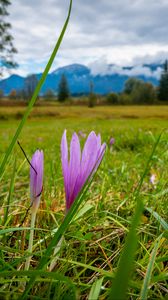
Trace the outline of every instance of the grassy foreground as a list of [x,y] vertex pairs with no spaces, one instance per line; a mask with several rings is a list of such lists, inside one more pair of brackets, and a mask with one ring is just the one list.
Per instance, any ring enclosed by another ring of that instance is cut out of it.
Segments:
[[[87,193],[82,209],[70,226],[64,237],[62,245],[58,254],[55,270],[47,276],[43,273],[39,273],[31,293],[31,299],[74,299],[73,292],[77,299],[107,299],[112,280],[119,262],[129,227],[131,218],[135,208],[135,203],[133,195],[155,142],[161,131],[167,127],[168,113],[168,107],[127,106],[123,107],[98,107],[91,109],[84,107],[70,107],[35,107],[21,134],[19,140],[30,159],[36,148],[44,149],[45,159],[45,173],[44,188],[40,207],[37,218],[33,254],[30,272],[34,270],[52,238],[53,232],[63,220],[65,205],[63,182],[60,159],[60,142],[63,131],[67,127],[69,140],[74,131],[88,134],[92,129],[101,134],[103,141],[109,142],[110,137],[115,137],[115,143],[112,148],[108,147],[103,161]],[[168,154],[167,147],[168,133],[165,129],[163,133],[142,186],[140,196],[144,203],[145,207],[137,233],[138,239],[138,247],[128,292],[128,299],[165,299],[167,293],[166,282],[168,277],[166,262],[168,257],[165,231],[167,227],[166,219],[168,214],[167,203],[167,197],[168,189],[167,184]],[[1,237],[0,250],[1,280],[0,299],[18,299],[23,290],[23,282],[29,279],[16,272],[24,269],[25,258],[29,235],[29,231],[24,229],[30,225],[30,215],[25,216],[30,203],[29,196],[29,167],[18,146],[15,146],[0,183],[0,197]],[[15,131],[20,118],[25,108],[19,107],[6,108],[2,107],[0,111],[0,156],[2,157]],[[21,226],[20,231],[11,232],[11,228]],[[151,175],[155,175],[155,184],[150,182]],[[144,295],[143,290],[146,283],[148,295]],[[66,278],[58,281],[58,273]],[[81,137],[82,146],[86,138]],[[153,266],[148,265],[153,258]],[[2,231],[9,228],[9,232]]]

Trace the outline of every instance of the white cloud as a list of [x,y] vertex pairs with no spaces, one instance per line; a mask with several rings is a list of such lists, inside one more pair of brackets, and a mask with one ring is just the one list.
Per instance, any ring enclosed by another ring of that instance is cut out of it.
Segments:
[[141,56],[135,56],[133,60],[133,64],[139,63],[140,64],[146,64],[157,63],[164,62],[167,58],[168,60],[168,52],[168,47],[165,47],[165,50],[167,50],[167,51],[162,51],[158,51],[154,54],[151,53],[151,55],[148,54],[144,56],[143,55]]
[[120,65],[110,65],[108,64],[106,59],[103,58],[101,59],[91,63],[89,66],[91,70],[92,75],[111,75],[115,74],[122,75],[130,76],[131,77],[138,76],[142,75],[146,77],[151,77],[159,79],[162,69],[163,68],[157,67],[156,70],[151,70],[148,66],[138,65],[132,66],[131,68],[127,68]]
[[[99,62],[102,57],[108,64],[113,63],[119,65],[127,65],[132,63],[136,65],[155,57],[159,60],[166,56],[168,52],[167,18],[168,4],[168,0],[148,0],[120,0],[116,1],[104,0],[84,0],[73,1],[72,12],[69,25],[61,46],[52,69],[68,64],[75,63],[82,63],[88,65],[95,60]],[[42,72],[63,26],[67,13],[69,2],[68,0],[15,0],[10,7],[10,13],[9,20],[12,25],[12,32],[14,39],[14,43],[18,51],[16,58],[20,66],[18,71],[20,75],[32,72]],[[99,67],[100,67],[104,73],[103,61]],[[134,72],[141,72],[141,69],[135,69]],[[143,71],[148,72],[148,70]]]

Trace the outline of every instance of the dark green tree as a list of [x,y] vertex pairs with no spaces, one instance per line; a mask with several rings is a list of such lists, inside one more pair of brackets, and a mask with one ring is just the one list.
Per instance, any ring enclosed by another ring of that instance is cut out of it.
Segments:
[[58,101],[63,102],[67,99],[68,99],[70,94],[67,80],[65,75],[63,74],[61,77],[58,87]]
[[10,23],[6,21],[6,18],[9,14],[7,10],[8,6],[12,3],[8,0],[0,0],[0,75],[2,76],[4,69],[9,69],[17,67],[17,65],[16,63],[13,59],[13,54],[16,53],[17,53],[17,51],[13,44],[13,38],[10,32],[11,26],[11,24]]
[[132,93],[134,89],[138,88],[143,82],[143,81],[137,78],[131,77],[125,82],[124,91],[124,93],[129,94],[131,94]]
[[25,100],[29,100],[27,101],[31,100],[32,97],[35,89],[38,83],[38,82],[37,78],[35,74],[30,74],[32,75],[29,75],[26,77],[24,85],[24,90],[23,88],[24,92],[23,93]]
[[116,93],[112,92],[108,94],[106,98],[108,104],[113,104],[111,105],[115,104],[118,104],[119,102],[119,95]]
[[164,64],[163,71],[161,75],[160,82],[159,81],[158,95],[158,99],[161,101],[168,101],[168,60],[166,60]]
[[151,83],[145,82],[141,82],[143,83],[136,88],[134,88],[131,94],[132,102],[136,104],[151,104],[155,102],[156,98],[156,91],[154,87]]
[[[129,101],[131,105],[131,103],[138,104],[152,104],[156,99],[156,91],[152,84],[150,83],[146,83],[143,81],[137,78],[130,78],[126,81],[124,91],[125,95],[129,96],[131,98],[126,100],[130,100]],[[123,99],[125,100],[127,99]]]

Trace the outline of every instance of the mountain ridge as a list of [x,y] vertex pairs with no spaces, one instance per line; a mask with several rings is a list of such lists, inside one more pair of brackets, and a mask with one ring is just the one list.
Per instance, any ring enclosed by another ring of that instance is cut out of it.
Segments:
[[[65,75],[67,79],[71,94],[88,94],[90,90],[90,82],[93,82],[94,90],[95,93],[104,94],[111,92],[120,92],[123,90],[125,82],[129,77],[135,77],[141,79],[146,82],[150,82],[157,87],[158,83],[158,75],[162,68],[162,64],[146,64],[139,66],[134,66],[120,67],[114,64],[108,65],[102,73],[95,69],[94,71],[90,68],[86,66],[81,64],[75,63],[62,67],[58,68],[47,75],[46,81],[42,87],[41,94],[45,94],[48,89],[51,89],[55,92],[57,92],[58,87],[62,74],[66,74]],[[0,89],[3,90],[4,94],[8,95],[12,89],[16,89],[18,91],[24,88],[25,77],[15,74],[13,74],[7,78],[0,81]],[[38,81],[42,74],[42,73],[36,74]]]

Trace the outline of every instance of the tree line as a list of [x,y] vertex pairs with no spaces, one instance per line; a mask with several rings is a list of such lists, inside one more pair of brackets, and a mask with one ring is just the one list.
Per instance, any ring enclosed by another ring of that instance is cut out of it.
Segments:
[[158,102],[156,101],[161,101],[168,102],[168,61],[166,60],[163,66],[163,70],[160,78],[159,85],[155,88],[151,83],[135,78],[129,78],[125,83],[124,89],[122,93],[116,94],[118,93],[110,93],[107,97],[107,102],[110,104],[150,104]]
[[[120,104],[122,105],[127,104],[150,104],[155,103],[158,101],[168,101],[168,61],[166,60],[164,64],[163,69],[159,83],[158,87],[154,87],[151,83],[138,79],[139,78],[130,77],[125,83],[123,91],[120,93],[116,93],[112,92],[104,97],[106,103],[115,105]],[[18,91],[12,89],[9,95],[9,98],[14,99],[23,99],[29,101],[31,98],[38,83],[37,75],[33,74],[25,78],[24,88]],[[64,102],[70,98],[70,91],[65,73],[61,75],[60,81],[58,85],[58,88],[56,92],[51,89],[46,90],[45,94],[43,96],[44,99],[49,100],[53,100],[57,99],[60,102]],[[93,82],[90,82],[90,92],[88,96],[88,106],[93,107],[96,103],[99,96],[94,93],[94,87]],[[0,97],[4,96],[0,90]]]

